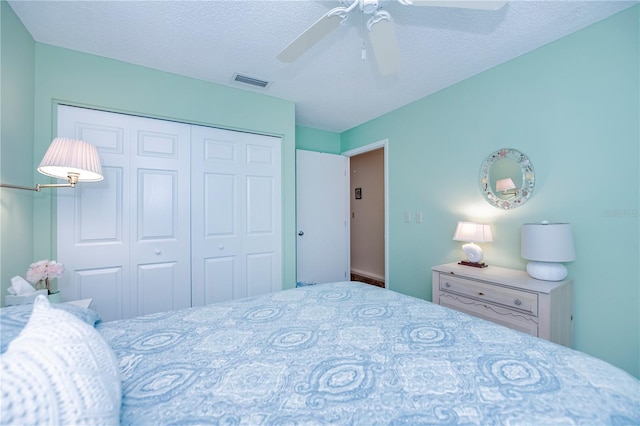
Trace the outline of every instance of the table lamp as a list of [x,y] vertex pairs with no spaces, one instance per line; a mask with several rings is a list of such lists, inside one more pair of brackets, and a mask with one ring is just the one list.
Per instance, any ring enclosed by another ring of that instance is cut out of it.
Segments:
[[463,250],[467,256],[468,260],[463,260],[457,263],[463,265],[477,267],[485,267],[489,265],[481,262],[483,255],[482,249],[475,243],[493,242],[490,226],[486,224],[480,224],[469,222],[459,221],[453,238],[454,241],[463,241],[468,243],[462,246]]

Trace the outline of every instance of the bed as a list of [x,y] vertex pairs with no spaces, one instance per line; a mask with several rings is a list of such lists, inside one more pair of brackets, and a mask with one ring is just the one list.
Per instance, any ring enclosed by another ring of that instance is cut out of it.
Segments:
[[[98,401],[91,415],[80,413],[73,423],[116,423],[136,425],[246,424],[355,425],[480,424],[640,424],[640,382],[629,374],[597,358],[432,303],[362,283],[340,282],[308,286],[245,299],[105,323],[84,312],[64,312],[63,320],[81,324],[81,329],[98,336],[97,362],[83,368],[108,376],[102,390],[107,395],[86,397],[85,405]],[[18,386],[24,379],[5,380],[12,350],[30,346],[19,341],[33,328],[27,325],[2,354],[2,423],[16,422],[16,406],[7,406],[8,386]],[[3,308],[0,312],[0,334],[19,323]],[[37,301],[29,324],[35,321],[36,310],[61,311],[43,299]],[[40,339],[45,339],[54,331],[48,330]],[[66,360],[71,369],[75,360]]]

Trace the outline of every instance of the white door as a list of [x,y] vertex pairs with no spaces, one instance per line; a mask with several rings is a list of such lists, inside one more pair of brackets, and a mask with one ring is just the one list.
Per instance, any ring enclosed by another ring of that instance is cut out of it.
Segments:
[[276,291],[282,289],[281,142],[281,138],[196,126],[192,126],[192,222],[193,306],[207,304]]
[[190,126],[185,124],[131,116],[129,120],[130,140],[132,144],[130,152],[130,207],[131,251],[129,260],[131,265],[130,290],[137,294],[130,294],[133,315],[140,315],[182,308],[191,306],[190,217]]
[[296,155],[297,238],[297,281],[304,283],[317,283],[349,280],[348,272],[349,268],[349,240],[348,217],[349,212],[348,185],[348,160],[345,156],[301,150],[297,150]]
[[84,139],[98,147],[105,179],[99,183],[80,184],[74,189],[58,190],[57,236],[59,261],[65,264],[66,271],[57,284],[65,300],[93,298],[92,308],[106,321],[190,306],[191,300],[190,277],[190,192],[189,188],[190,130],[189,125],[72,107],[60,106],[58,110],[58,136]]

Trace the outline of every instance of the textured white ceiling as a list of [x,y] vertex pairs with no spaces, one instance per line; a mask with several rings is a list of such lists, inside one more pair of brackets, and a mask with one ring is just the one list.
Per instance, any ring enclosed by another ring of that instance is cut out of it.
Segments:
[[[347,22],[325,38],[293,64],[280,63],[275,57],[285,46],[330,9],[340,5],[339,1],[218,0],[214,1],[59,1],[9,0],[10,5],[36,41],[295,101],[297,124],[338,132],[344,131],[585,27],[634,5],[638,1],[540,1],[520,0],[512,1],[499,11],[478,11],[448,8],[404,6],[394,1],[382,0],[381,4],[393,17],[402,57],[401,69],[396,75],[385,77],[378,76],[372,53],[366,61],[361,59],[363,43],[368,50],[364,18],[359,11],[352,12]],[[235,72],[270,81],[271,85],[265,89],[256,89],[231,81]]]

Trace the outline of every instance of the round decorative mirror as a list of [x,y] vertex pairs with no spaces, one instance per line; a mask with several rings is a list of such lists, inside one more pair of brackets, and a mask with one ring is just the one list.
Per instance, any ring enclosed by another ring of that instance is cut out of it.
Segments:
[[523,153],[515,149],[505,148],[492,153],[482,164],[480,171],[480,185],[483,195],[490,204],[497,208],[508,210],[518,207],[527,202],[533,191],[535,183],[535,175],[533,167],[528,157]]

